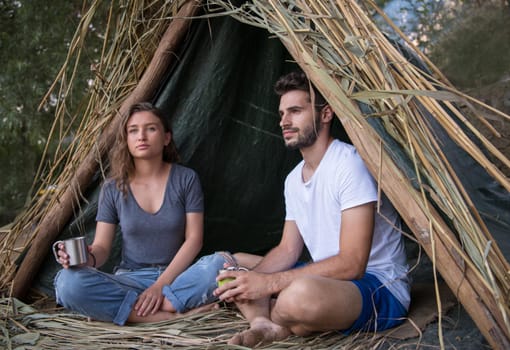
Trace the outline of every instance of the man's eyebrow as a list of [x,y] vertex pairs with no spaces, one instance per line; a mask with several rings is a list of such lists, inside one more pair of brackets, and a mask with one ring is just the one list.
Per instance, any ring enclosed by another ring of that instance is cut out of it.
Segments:
[[280,111],[284,110],[297,109],[304,109],[304,107],[300,105],[293,105],[283,108],[279,108]]

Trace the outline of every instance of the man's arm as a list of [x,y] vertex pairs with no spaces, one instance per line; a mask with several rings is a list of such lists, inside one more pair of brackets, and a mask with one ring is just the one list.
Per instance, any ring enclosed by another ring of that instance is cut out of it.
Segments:
[[[273,287],[267,285],[266,281],[269,277],[273,276],[275,272],[282,271],[292,268],[298,260],[302,252],[304,245],[303,241],[296,224],[294,221],[286,221],[284,225],[282,236],[280,243],[266,254],[258,264],[250,272],[226,271],[221,274],[222,279],[231,277],[236,279],[234,281],[223,284],[214,291],[215,296],[219,296],[220,300],[230,300],[238,295],[244,295],[244,299],[257,299],[265,295],[271,295]],[[251,295],[253,298],[246,298],[246,295]]]
[[266,273],[271,273],[288,270],[294,266],[298,260],[303,250],[304,244],[296,224],[294,221],[286,221],[284,227],[280,243],[266,254],[260,262],[253,269],[254,271]]
[[364,275],[368,261],[371,247],[374,228],[374,203],[371,202],[342,211],[341,216],[342,216],[340,232],[339,253],[331,257],[308,265],[296,271],[301,275],[306,274],[320,275],[320,276],[342,280],[351,280],[360,278]]
[[[255,269],[258,272],[227,272],[223,277],[235,277],[235,280],[218,288],[216,295],[221,295],[220,299],[233,298],[237,300],[252,300],[278,293],[298,277],[306,275],[315,275],[342,280],[350,280],[362,277],[365,272],[372,242],[374,219],[374,203],[372,202],[341,211],[342,220],[339,246],[340,250],[338,254],[327,259],[309,264],[301,268],[279,272],[269,273],[283,267],[291,267],[298,259],[293,250],[287,250],[281,244],[271,251],[267,255]],[[303,242],[295,224],[291,225],[287,221],[289,236],[282,237],[282,242],[292,243],[296,233],[302,246]]]

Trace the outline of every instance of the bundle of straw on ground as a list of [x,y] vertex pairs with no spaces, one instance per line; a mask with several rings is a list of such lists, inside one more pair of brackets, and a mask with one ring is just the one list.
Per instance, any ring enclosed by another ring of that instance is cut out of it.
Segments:
[[[474,158],[506,189],[510,190],[509,181],[457,124],[453,119],[458,118],[504,166],[510,167],[510,161],[486,140],[459,111],[459,105],[468,106],[476,115],[476,109],[488,109],[504,118],[509,117],[457,91],[437,69],[408,41],[407,49],[426,63],[431,72],[422,70],[412,64],[376,26],[368,14],[380,11],[372,0],[348,1],[254,1],[235,7],[228,1],[208,0],[208,16],[231,16],[245,23],[263,28],[280,39],[293,57],[332,106],[380,186],[397,208],[437,268],[469,312],[493,348],[500,348],[510,341],[509,302],[510,289],[509,266],[436,140],[427,117],[432,116],[449,134],[454,141]],[[73,83],[73,67],[80,63],[80,55],[89,23],[101,1],[96,0],[83,18],[71,46],[69,57],[53,87],[61,97],[51,137],[63,140],[71,131],[69,119],[79,121],[75,143],[68,148],[59,150],[49,168],[40,170],[46,175],[40,189],[56,184],[56,192],[49,198],[35,197],[28,210],[16,220],[11,230],[2,237],[1,273],[0,288],[17,294],[22,292],[17,287],[25,261],[34,262],[33,249],[29,249],[18,273],[15,260],[23,250],[30,246],[49,248],[40,236],[54,238],[69,216],[80,211],[81,191],[88,185],[98,165],[106,176],[107,170],[103,159],[116,129],[116,116],[132,103],[151,96],[155,88],[150,86],[152,66],[158,59],[158,50],[163,50],[159,42],[170,30],[174,33],[197,13],[198,1],[121,1],[123,11],[117,14],[111,6],[110,19],[101,60],[94,69],[96,76],[92,90],[83,105],[71,114],[68,90]],[[410,157],[417,178],[410,181],[392,160],[392,152],[368,121],[375,118],[382,122],[384,128]],[[117,329],[118,333],[143,345],[145,331],[157,332],[150,325],[136,329]],[[221,332],[238,327],[225,324],[216,319],[218,333],[205,331],[203,344],[187,343],[204,349],[207,339],[225,339]],[[75,318],[64,316],[61,325],[71,330]],[[453,229],[446,225],[437,210],[450,219]],[[381,341],[376,335],[361,338],[365,341]],[[49,343],[58,334],[48,330]],[[204,315],[195,317],[222,317],[224,310],[216,315]],[[170,335],[178,322],[169,322]],[[405,36],[394,27],[395,32],[406,42]],[[359,108],[360,103],[368,107],[368,112]],[[476,304],[469,299],[475,297],[482,302]],[[15,325],[18,318],[8,317]],[[141,93],[140,84],[147,84]]]
[[[234,309],[224,308],[210,312],[187,316],[173,321],[133,325],[126,327],[88,320],[82,316],[66,312],[61,309],[49,309],[41,305],[26,305],[14,299],[4,298],[0,300],[0,313],[2,317],[0,343],[9,349],[19,347],[27,349],[182,349],[190,350],[197,349],[248,349],[240,346],[226,345],[230,336],[248,327],[246,322]],[[357,349],[378,348],[386,343],[390,346],[391,338],[376,334],[360,334],[347,337],[337,332],[327,332],[313,337],[291,337],[282,341],[260,347],[262,349]]]

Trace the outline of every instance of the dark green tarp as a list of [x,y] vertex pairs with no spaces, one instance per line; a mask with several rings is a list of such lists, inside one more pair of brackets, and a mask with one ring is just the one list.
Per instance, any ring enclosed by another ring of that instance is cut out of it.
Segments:
[[[271,88],[281,74],[293,70],[296,66],[278,39],[272,38],[266,31],[237,22],[227,16],[205,20],[196,20],[184,46],[178,56],[178,62],[162,80],[162,84],[155,101],[172,119],[175,139],[184,164],[196,170],[200,176],[205,196],[205,237],[203,254],[218,250],[241,251],[263,253],[279,241],[284,218],[283,183],[285,176],[300,159],[298,151],[288,151],[284,148],[278,121],[278,99]],[[493,181],[482,168],[450,141],[438,125],[434,125],[437,135],[459,175],[463,175],[463,182],[499,243],[503,245],[507,259],[510,251],[507,238],[510,225],[510,195]],[[99,174],[86,193],[88,204],[84,203],[82,213],[71,221],[59,238],[86,234],[90,243],[93,238],[100,178]],[[406,156],[374,118],[371,123],[383,137],[394,158],[410,178],[416,178]],[[53,294],[52,280],[59,267],[55,262],[52,255],[48,255],[35,284],[42,291]],[[119,242],[115,242],[116,250],[104,270],[109,271],[119,258]],[[341,129],[337,124],[335,134],[346,141]]]
[[[278,39],[271,39],[266,31],[240,23],[227,16],[206,20],[196,20],[183,48],[178,57],[178,63],[166,77],[162,77],[162,85],[154,102],[171,117],[175,139],[184,165],[191,167],[199,174],[204,192],[206,209],[203,254],[218,250],[264,252],[279,241],[284,218],[283,183],[285,176],[300,159],[299,152],[285,150],[279,126],[278,100],[273,91],[273,84],[279,76],[296,67]],[[83,213],[72,221],[59,238],[87,234],[89,243],[93,239],[95,213],[100,182],[97,178],[86,195],[90,203],[83,205]],[[52,292],[52,279],[59,267],[50,255],[46,260],[36,282],[37,287],[47,292]],[[109,271],[119,256],[118,249],[105,269]]]

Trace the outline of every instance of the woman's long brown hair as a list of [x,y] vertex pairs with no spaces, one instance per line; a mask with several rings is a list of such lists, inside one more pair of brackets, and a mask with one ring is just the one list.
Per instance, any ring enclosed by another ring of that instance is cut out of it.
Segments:
[[131,106],[127,114],[124,115],[121,124],[121,129],[116,138],[115,143],[110,153],[110,178],[115,181],[119,190],[126,196],[129,182],[129,177],[134,174],[135,168],[133,158],[128,148],[127,141],[127,124],[132,115],[138,112],[149,111],[158,118],[162,124],[165,132],[169,132],[172,136],[171,140],[168,145],[164,147],[163,152],[162,161],[169,163],[178,162],[180,159],[173,138],[173,133],[168,119],[164,115],[162,111],[149,102],[141,102]]

